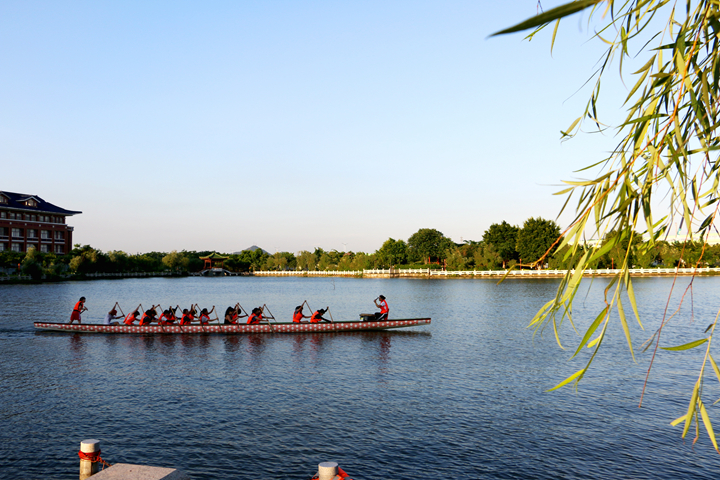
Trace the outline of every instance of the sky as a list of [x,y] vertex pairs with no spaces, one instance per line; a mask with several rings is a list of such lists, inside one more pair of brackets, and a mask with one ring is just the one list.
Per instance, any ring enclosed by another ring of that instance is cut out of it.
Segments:
[[[579,14],[563,22],[552,53],[549,28],[529,43],[522,33],[490,38],[492,33],[537,14],[538,1],[326,1],[131,1],[115,2],[6,0],[0,4],[0,190],[33,194],[66,209],[83,211],[67,220],[75,227],[74,242],[109,251],[214,250],[227,253],[257,245],[269,251],[333,250],[374,252],[389,238],[405,240],[420,228],[435,228],[457,242],[480,239],[489,225],[504,221],[520,225],[531,216],[555,219],[565,198],[551,195],[562,188],[560,181],[584,176],[572,172],[601,159],[617,140],[611,136],[585,135],[561,143],[560,132],[582,113],[590,91],[581,89],[603,51],[599,42],[588,42],[587,18]],[[627,86],[610,81],[606,99],[625,98]],[[605,113],[612,118],[621,110],[609,100]],[[562,2],[542,2],[546,10]],[[557,219],[566,228],[569,216]]]

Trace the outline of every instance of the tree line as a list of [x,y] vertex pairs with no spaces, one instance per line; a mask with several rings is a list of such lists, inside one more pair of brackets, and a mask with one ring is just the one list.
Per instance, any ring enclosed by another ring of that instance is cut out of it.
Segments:
[[[357,271],[367,269],[408,268],[425,268],[455,270],[495,270],[509,268],[524,268],[549,253],[541,264],[541,268],[558,269],[570,269],[590,246],[582,246],[573,253],[570,245],[559,249],[553,248],[560,236],[560,229],[556,222],[539,218],[528,218],[522,226],[512,225],[504,221],[491,225],[479,241],[467,240],[457,244],[436,229],[422,228],[405,240],[388,238],[375,253],[330,251],[317,248],[313,251],[267,253],[261,249],[246,250],[237,254],[225,254],[224,268],[234,272],[248,272],[260,270],[300,270],[304,271],[327,270]],[[38,278],[59,278],[67,274],[153,272],[168,271],[183,274],[202,271],[204,264],[203,258],[213,251],[180,251],[131,254],[120,251],[103,252],[88,245],[77,245],[66,255],[43,253],[33,249],[25,253],[8,251],[0,252],[0,267]],[[629,248],[629,263],[637,268],[707,266],[720,266],[720,245],[708,245],[703,249],[703,242],[657,242],[650,249],[645,245],[640,234],[626,235],[618,240],[616,232],[609,232],[602,241],[601,245],[614,244],[604,255],[595,260],[590,268],[613,268],[621,265]]]

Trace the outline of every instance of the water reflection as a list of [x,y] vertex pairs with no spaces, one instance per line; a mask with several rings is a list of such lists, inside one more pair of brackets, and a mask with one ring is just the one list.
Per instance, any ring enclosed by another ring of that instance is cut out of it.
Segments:
[[[577,391],[543,392],[580,367],[549,338],[535,337],[525,327],[538,308],[555,293],[556,281],[510,281],[499,287],[494,281],[427,281],[335,279],[335,291],[326,279],[232,279],[178,279],[81,282],[20,288],[0,285],[0,340],[4,358],[0,365],[0,418],[0,458],[11,460],[0,466],[0,477],[11,477],[10,468],[29,478],[60,477],[77,469],[77,457],[42,452],[70,452],[85,435],[97,436],[108,446],[102,450],[110,462],[155,463],[181,468],[193,478],[300,478],[312,465],[327,459],[338,460],[354,478],[542,478],[713,478],[720,469],[720,459],[703,436],[692,450],[667,423],[686,409],[685,386],[695,383],[692,355],[676,355],[658,366],[648,387],[652,408],[636,409],[648,356],[637,355],[639,365],[629,361],[623,331],[611,332],[605,344],[607,355],[597,360],[591,378]],[[433,325],[416,330],[285,335],[111,335],[35,333],[31,320],[47,320],[47,311],[67,311],[81,295],[89,297],[91,310],[119,299],[123,305],[143,300],[166,304],[166,298],[197,298],[201,304],[233,304],[238,297],[255,304],[269,303],[275,311],[292,311],[299,297],[320,304],[338,305],[335,319],[354,318],[380,290],[393,300],[393,310],[407,317],[433,316]],[[639,279],[634,283],[642,314],[652,313],[645,328],[651,329],[673,279]],[[696,319],[717,310],[720,277],[697,282],[692,289]],[[602,300],[603,279],[599,279],[574,312],[578,324],[595,318],[584,313]],[[21,456],[13,449],[13,439],[30,434],[35,447]],[[676,345],[688,342],[676,328],[666,341]],[[76,422],[79,417],[92,418],[91,432]],[[22,303],[26,316],[20,320],[13,315]],[[704,329],[697,320],[690,328]]]

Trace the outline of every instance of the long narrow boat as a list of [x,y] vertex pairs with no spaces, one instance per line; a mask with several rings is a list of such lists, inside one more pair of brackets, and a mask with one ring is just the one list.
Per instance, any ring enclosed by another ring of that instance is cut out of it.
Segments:
[[142,326],[138,325],[117,325],[34,322],[36,330],[45,331],[75,333],[135,334],[227,334],[306,333],[368,331],[384,330],[427,325],[431,323],[431,318],[415,318],[373,322],[356,321],[325,323],[266,323],[249,325],[245,324],[219,324],[167,325],[163,326],[155,324]]

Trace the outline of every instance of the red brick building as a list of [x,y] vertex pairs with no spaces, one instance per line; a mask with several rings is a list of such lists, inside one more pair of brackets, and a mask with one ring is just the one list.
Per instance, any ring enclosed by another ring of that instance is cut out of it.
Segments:
[[29,248],[34,247],[41,252],[50,252],[58,254],[67,254],[72,248],[72,237],[73,227],[66,224],[66,218],[83,212],[67,210],[47,202],[38,196],[0,191],[0,251],[9,250],[19,252],[27,252]]

